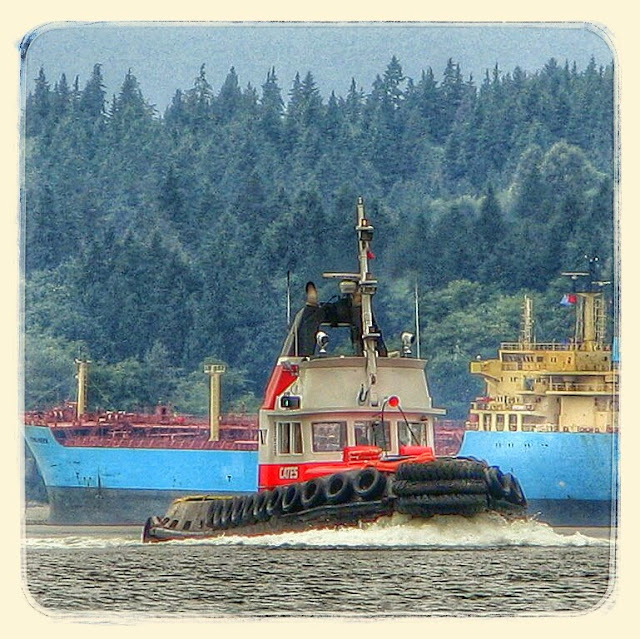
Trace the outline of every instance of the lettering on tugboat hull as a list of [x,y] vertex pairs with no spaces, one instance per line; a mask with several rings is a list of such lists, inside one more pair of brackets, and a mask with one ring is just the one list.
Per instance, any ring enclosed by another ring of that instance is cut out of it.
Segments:
[[297,466],[288,466],[286,467],[280,467],[279,472],[279,479],[288,480],[297,480],[299,475]]

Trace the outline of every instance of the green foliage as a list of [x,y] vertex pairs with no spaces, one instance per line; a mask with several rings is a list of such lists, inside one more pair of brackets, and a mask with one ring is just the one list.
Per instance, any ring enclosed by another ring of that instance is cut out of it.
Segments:
[[62,405],[65,401],[75,399],[76,382],[74,378],[75,372],[75,358],[83,355],[83,348],[81,344],[74,343],[59,337],[44,334],[31,330],[27,330],[25,336],[25,408],[30,409],[43,409]]
[[501,340],[516,337],[523,291],[534,295],[540,330],[550,340],[566,335],[568,315],[557,303],[566,290],[558,278],[559,271],[584,267],[584,255],[599,255],[605,279],[615,279],[613,184],[613,67],[597,68],[593,62],[582,72],[551,60],[539,72],[489,70],[479,88],[451,58],[439,79],[429,67],[414,82],[395,55],[367,92],[352,81],[346,95],[324,99],[311,71],[296,75],[285,100],[273,67],[260,90],[243,86],[234,69],[211,83],[202,64],[191,88],[178,89],[162,118],[148,102],[132,71],[127,71],[119,92],[106,109],[101,67],[97,64],[84,88],[68,85],[65,75],[52,85],[41,69],[26,102],[24,143],[26,400],[29,407],[59,402],[73,395],[73,359],[81,352],[92,360],[92,405],[117,409],[151,408],[158,402],[169,402],[185,412],[207,413],[207,382],[200,366],[205,353],[227,363],[223,394],[227,410],[256,410],[286,330],[286,273],[290,271],[295,313],[307,280],[314,279],[326,297],[336,290],[321,284],[322,270],[350,271],[356,268],[354,226],[356,196],[362,195],[376,229],[374,269],[382,284],[376,299],[376,317],[392,345],[399,331],[412,327],[413,289],[419,283],[423,353],[428,359],[435,402],[461,417],[478,386],[468,373],[469,359],[491,354]]

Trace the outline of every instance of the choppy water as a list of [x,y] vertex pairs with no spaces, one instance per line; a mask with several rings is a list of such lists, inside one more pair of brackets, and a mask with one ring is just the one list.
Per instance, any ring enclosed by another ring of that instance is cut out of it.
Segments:
[[615,573],[613,566],[614,541],[581,534],[560,535],[548,526],[535,522],[506,522],[490,515],[469,519],[449,517],[418,523],[397,515],[391,519],[357,529],[295,533],[248,538],[230,536],[204,541],[185,541],[143,545],[136,530],[97,529],[77,531],[71,528],[49,533],[46,526],[26,535],[24,551],[25,587],[34,606],[47,614],[96,619],[160,617],[182,615],[191,617],[330,616],[496,616],[576,614],[591,611],[607,601]]

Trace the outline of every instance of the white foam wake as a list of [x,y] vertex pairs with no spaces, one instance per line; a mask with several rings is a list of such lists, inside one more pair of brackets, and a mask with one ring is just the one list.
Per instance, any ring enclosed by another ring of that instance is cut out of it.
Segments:
[[64,549],[71,549],[75,548],[80,549],[104,548],[143,545],[140,536],[135,538],[131,537],[113,536],[105,537],[92,535],[59,535],[48,537],[44,536],[40,537],[29,536],[23,540],[23,544],[28,548],[32,548],[53,549],[57,548]]
[[[429,547],[438,548],[483,548],[513,546],[583,547],[588,546],[609,546],[612,542],[607,538],[598,538],[576,531],[562,535],[546,524],[532,520],[518,520],[509,522],[494,513],[488,513],[469,518],[455,516],[435,517],[428,520],[420,520],[396,513],[391,517],[384,517],[371,524],[364,524],[359,527],[346,527],[335,530],[314,530],[254,536],[250,537],[228,533],[223,536],[204,540],[194,539],[164,542],[162,546],[166,544],[193,545],[248,545],[252,546],[334,548],[338,547],[367,548]],[[94,534],[80,535],[29,537],[24,540],[27,548],[103,548],[142,545],[141,539],[137,536],[100,536]]]
[[508,522],[498,515],[488,513],[471,518],[453,516],[437,517],[427,520],[410,519],[408,516],[397,514],[357,528],[343,528],[336,530],[311,530],[302,532],[246,537],[231,535],[208,540],[208,543],[238,545],[257,545],[291,547],[448,547],[479,548],[513,546],[607,546],[611,543],[609,539],[590,537],[578,531],[568,534],[559,534],[549,525],[532,520]]

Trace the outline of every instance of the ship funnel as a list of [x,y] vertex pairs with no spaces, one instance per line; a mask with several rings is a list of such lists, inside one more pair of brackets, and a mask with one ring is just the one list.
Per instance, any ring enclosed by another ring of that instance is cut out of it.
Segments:
[[90,360],[84,360],[74,359],[77,366],[77,396],[76,419],[80,420],[82,416],[86,413],[87,405],[88,367]]
[[209,422],[210,432],[209,441],[219,441],[219,432],[221,412],[221,377],[227,368],[223,365],[219,364],[206,364],[204,368],[204,373],[210,376],[210,392],[209,415]]

